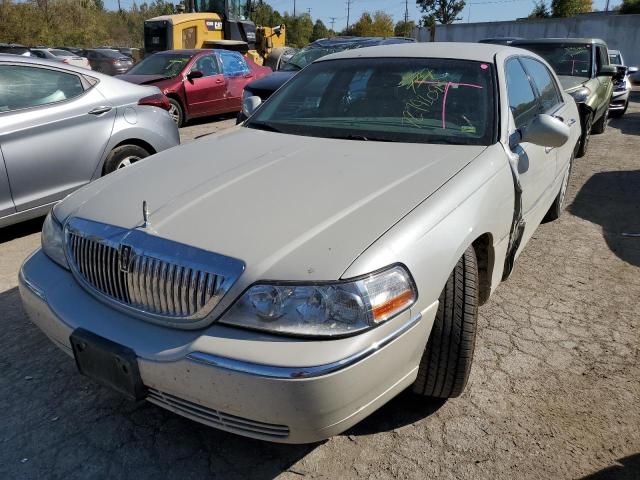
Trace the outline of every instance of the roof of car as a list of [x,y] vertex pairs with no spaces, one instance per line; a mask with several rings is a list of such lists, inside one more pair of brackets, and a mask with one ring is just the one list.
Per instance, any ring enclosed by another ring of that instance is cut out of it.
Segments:
[[398,37],[358,37],[343,36],[339,37],[325,38],[314,41],[304,48],[321,48],[341,46],[367,46],[402,43],[413,43],[416,41],[412,38]]
[[229,51],[222,49],[177,49],[173,50],[169,50],[157,52],[156,51],[155,55],[165,55],[176,54],[191,55],[195,55],[201,53],[208,53],[224,51]]
[[422,42],[420,43],[406,43],[368,47],[348,50],[323,57],[315,61],[322,61],[338,59],[363,57],[367,58],[386,57],[413,57],[418,58],[422,57],[449,58],[493,62],[495,55],[499,52],[507,50],[517,50],[510,46],[495,44],[449,42]]
[[527,44],[542,44],[540,43],[553,44],[559,43],[566,44],[601,44],[606,45],[606,42],[600,39],[596,38],[535,38],[531,39],[527,39],[517,40],[512,43],[512,45]]

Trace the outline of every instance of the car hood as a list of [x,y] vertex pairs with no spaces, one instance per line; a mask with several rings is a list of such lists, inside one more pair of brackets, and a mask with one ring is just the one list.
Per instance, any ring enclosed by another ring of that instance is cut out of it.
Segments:
[[172,78],[167,78],[161,75],[144,75],[126,74],[122,74],[115,77],[131,83],[142,85],[155,84],[162,81],[172,80]]
[[298,72],[294,71],[276,71],[261,78],[253,81],[248,84],[245,89],[253,93],[274,92],[291,78]]
[[573,76],[559,75],[558,77],[562,86],[565,91],[569,91],[582,86],[590,79],[586,77]]
[[397,222],[483,151],[487,147],[388,143],[314,138],[281,134],[238,127],[220,136],[209,137],[163,152],[94,182],[71,196],[56,208],[56,214],[61,220],[74,216],[131,229],[142,227],[143,200],[149,206],[151,226],[147,228],[147,233],[243,260],[246,265],[245,279],[336,280],[360,254]]

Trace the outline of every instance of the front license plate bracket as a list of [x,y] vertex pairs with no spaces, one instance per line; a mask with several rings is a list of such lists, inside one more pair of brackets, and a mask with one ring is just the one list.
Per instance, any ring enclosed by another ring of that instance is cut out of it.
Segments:
[[69,335],[77,367],[80,373],[120,393],[132,401],[141,401],[147,396],[147,389],[142,381],[135,352],[131,349],[81,328],[77,328]]

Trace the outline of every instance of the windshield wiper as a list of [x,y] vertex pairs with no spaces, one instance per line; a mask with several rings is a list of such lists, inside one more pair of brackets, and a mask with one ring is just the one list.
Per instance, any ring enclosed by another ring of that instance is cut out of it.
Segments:
[[280,129],[279,129],[271,124],[265,122],[255,121],[250,121],[246,126],[250,128],[253,128],[272,132],[281,133],[285,133]]
[[351,134],[347,134],[345,135],[341,135],[331,136],[327,138],[338,139],[354,140],[367,141],[390,142],[396,142],[397,140],[386,138],[380,137]]

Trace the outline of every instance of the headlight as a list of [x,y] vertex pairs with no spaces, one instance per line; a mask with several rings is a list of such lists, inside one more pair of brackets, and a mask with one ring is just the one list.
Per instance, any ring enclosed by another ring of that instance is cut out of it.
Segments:
[[315,284],[260,284],[252,286],[221,319],[221,323],[285,334],[312,336],[341,336],[366,330],[385,322],[412,305],[417,297],[417,292],[409,273],[402,266],[396,265],[386,270],[351,281]]
[[590,89],[586,87],[582,87],[569,93],[574,99],[577,103],[584,103],[587,99],[591,93]]
[[45,219],[42,230],[41,241],[43,250],[48,257],[65,269],[69,269],[69,268],[64,251],[64,235],[62,225],[55,216],[53,209],[52,209]]

